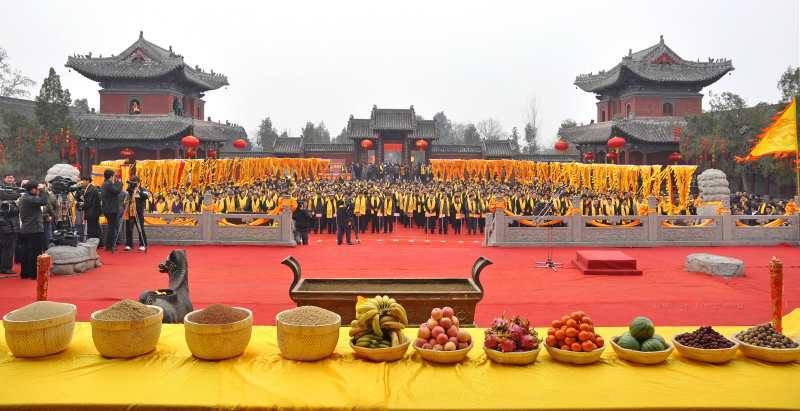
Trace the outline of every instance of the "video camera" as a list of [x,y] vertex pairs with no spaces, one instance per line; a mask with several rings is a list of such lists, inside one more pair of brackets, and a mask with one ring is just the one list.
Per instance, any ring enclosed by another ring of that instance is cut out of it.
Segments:
[[0,185],[0,201],[16,201],[25,190],[19,187],[13,186]]
[[81,187],[75,182],[69,179],[61,176],[57,176],[50,181],[50,187],[53,193],[57,195],[63,195],[72,192],[76,191]]

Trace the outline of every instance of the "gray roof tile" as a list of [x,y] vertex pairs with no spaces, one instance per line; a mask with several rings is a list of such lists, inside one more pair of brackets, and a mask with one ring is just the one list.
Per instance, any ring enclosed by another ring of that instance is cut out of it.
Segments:
[[682,117],[641,117],[628,119],[620,119],[599,123],[558,130],[558,135],[566,141],[575,144],[602,144],[612,137],[618,135],[649,143],[673,143],[673,128],[678,127],[685,128],[686,120]]
[[[706,62],[695,62],[684,60],[664,43],[663,38],[658,44],[624,57],[619,63],[609,70],[593,74],[580,75],[576,79],[574,84],[587,92],[601,92],[605,89],[621,85],[626,77],[636,77],[644,80],[660,82],[696,83],[704,87],[716,81],[734,68],[730,60],[718,59],[710,59]],[[672,60],[673,64],[654,63],[661,55],[665,55]]]
[[511,141],[509,140],[483,140],[484,152],[484,156],[488,158],[493,157],[499,157],[510,158],[515,154],[512,148]]
[[348,153],[353,152],[353,144],[329,143],[303,143],[303,149],[305,153],[319,153],[323,152],[344,153]]
[[449,144],[433,144],[431,147],[431,152],[434,154],[482,154],[483,149],[482,145]]
[[246,133],[242,127],[197,120],[179,116],[169,115],[136,115],[84,114],[76,117],[75,134],[83,139],[112,140],[162,140],[190,133],[189,128],[193,126],[195,136],[202,141],[222,142],[240,138],[246,138]]
[[185,63],[183,57],[146,40],[141,35],[134,43],[118,55],[110,57],[70,56],[65,66],[72,68],[81,74],[95,81],[101,81],[107,79],[154,79],[163,77],[173,73],[202,90],[213,90],[229,84],[226,76],[218,73],[208,73],[192,67]]
[[273,147],[273,152],[277,154],[300,154],[303,152],[302,143],[302,139],[299,137],[278,137],[275,141]]

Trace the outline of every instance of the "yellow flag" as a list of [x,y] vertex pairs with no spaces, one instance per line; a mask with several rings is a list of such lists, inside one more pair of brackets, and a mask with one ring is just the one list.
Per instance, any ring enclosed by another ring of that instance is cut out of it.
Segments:
[[736,160],[740,162],[752,161],[764,156],[772,154],[779,157],[783,156],[787,156],[798,151],[797,120],[797,102],[795,97],[792,101],[783,111],[773,118],[774,122],[767,127],[762,134],[758,136],[758,141],[747,157],[743,158],[737,157]]

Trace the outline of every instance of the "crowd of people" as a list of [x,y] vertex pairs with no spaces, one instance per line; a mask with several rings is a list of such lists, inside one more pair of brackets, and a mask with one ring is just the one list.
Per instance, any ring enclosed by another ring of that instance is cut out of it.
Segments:
[[[53,244],[54,234],[60,231],[77,233],[76,241],[82,241],[88,238],[97,238],[101,246],[105,246],[107,250],[114,250],[119,239],[118,234],[120,218],[132,222],[126,225],[126,251],[132,250],[132,233],[136,228],[137,217],[139,222],[143,221],[144,205],[148,193],[134,184],[128,184],[127,190],[122,190],[122,184],[111,170],[106,173],[104,184],[100,187],[95,186],[89,176],[82,176],[79,182],[58,190],[50,183],[26,179],[19,181],[12,175],[4,176],[0,189],[0,246],[0,275],[15,275],[13,268],[14,261],[20,264],[20,277],[26,279],[36,279],[36,258]],[[138,224],[140,250],[145,251],[146,239],[143,224]],[[103,237],[100,222],[101,215],[105,217],[108,224]],[[135,175],[132,180],[137,181]]]
[[[496,207],[498,199],[502,199],[504,208],[513,215],[528,216],[564,216],[575,211],[574,196],[580,196],[578,211],[585,216],[633,216],[647,214],[647,199],[635,193],[611,191],[598,194],[590,190],[573,191],[548,184],[529,184],[501,181],[434,181],[425,166],[410,169],[394,164],[353,167],[353,180],[344,179],[296,181],[285,178],[257,180],[250,184],[223,183],[202,188],[178,189],[156,194],[143,207],[150,213],[195,213],[202,210],[204,193],[209,192],[214,200],[210,210],[222,213],[275,213],[281,206],[281,198],[290,197],[301,206],[294,214],[299,243],[307,243],[307,233],[339,233],[346,238],[348,233],[392,233],[398,226],[421,229],[427,234],[474,234],[483,233],[486,214]],[[788,204],[784,201],[738,193],[731,198],[733,214],[783,215]],[[664,192],[657,199],[656,213],[663,215],[695,215],[701,200],[691,195],[685,207],[679,205],[677,199],[670,200]]]

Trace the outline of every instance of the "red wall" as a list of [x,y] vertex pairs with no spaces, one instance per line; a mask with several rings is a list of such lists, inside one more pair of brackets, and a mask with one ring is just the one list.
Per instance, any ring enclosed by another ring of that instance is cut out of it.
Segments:
[[632,115],[639,117],[658,117],[663,116],[663,103],[670,102],[673,106],[673,116],[684,116],[702,113],[702,96],[670,99],[665,99],[660,96],[648,97],[650,96],[631,96],[621,99],[613,99],[597,103],[597,122],[602,122],[602,113],[605,109],[606,115],[606,121],[619,118],[623,118],[627,115],[626,107],[630,103]]
[[100,98],[100,113],[107,114],[128,114],[129,106],[129,102],[133,97],[140,101],[142,109],[142,114],[167,114],[172,112],[172,106],[173,96],[168,94],[157,95],[153,94],[107,94],[101,93]]

